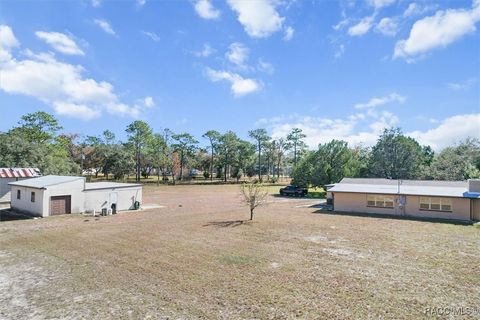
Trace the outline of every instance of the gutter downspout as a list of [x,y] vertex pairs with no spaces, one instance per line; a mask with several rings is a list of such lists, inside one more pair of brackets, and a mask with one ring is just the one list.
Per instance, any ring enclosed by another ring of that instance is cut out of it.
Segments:
[[405,212],[406,196],[402,196],[401,193],[401,189],[402,181],[403,180],[399,179],[397,181],[397,188],[398,202],[400,210],[401,215],[404,216],[406,215]]

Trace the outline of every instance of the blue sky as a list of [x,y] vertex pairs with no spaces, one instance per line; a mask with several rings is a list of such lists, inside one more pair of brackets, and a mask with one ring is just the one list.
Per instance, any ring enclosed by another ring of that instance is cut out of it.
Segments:
[[248,130],[264,127],[275,137],[284,136],[293,127],[301,127],[308,136],[307,143],[312,147],[334,138],[347,140],[351,145],[361,144],[372,145],[384,127],[399,126],[406,133],[438,150],[445,146],[470,136],[480,138],[480,1],[415,1],[393,0],[341,1],[236,0],[216,1],[126,1],[0,1],[0,131],[9,130],[24,113],[42,110],[55,114],[67,131],[95,136],[108,128],[124,139],[126,125],[136,119],[145,120],[157,131],[167,127],[176,132],[189,132],[200,140],[203,133],[213,128],[219,131],[233,130],[246,139]]

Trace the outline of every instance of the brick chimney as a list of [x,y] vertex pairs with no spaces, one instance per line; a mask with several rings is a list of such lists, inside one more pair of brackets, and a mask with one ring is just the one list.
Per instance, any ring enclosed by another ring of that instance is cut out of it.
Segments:
[[480,193],[480,179],[469,179],[468,182],[468,192]]

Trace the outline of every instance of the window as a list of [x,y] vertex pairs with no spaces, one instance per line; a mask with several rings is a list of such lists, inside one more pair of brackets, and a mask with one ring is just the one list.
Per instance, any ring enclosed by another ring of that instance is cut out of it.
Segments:
[[21,190],[17,190],[17,199],[20,200],[21,198]]
[[35,192],[31,192],[31,202],[35,202]]
[[371,194],[367,195],[367,206],[371,207],[392,208],[394,207],[394,200],[393,196],[387,195],[374,195]]
[[451,200],[450,198],[430,197],[420,197],[420,209],[422,210],[439,211],[452,211],[452,205]]

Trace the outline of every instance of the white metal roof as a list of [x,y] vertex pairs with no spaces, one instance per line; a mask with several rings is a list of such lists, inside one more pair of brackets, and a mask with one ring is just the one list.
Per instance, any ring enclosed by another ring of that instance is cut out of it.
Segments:
[[[407,185],[418,186],[430,186],[437,187],[441,186],[450,187],[468,187],[468,181],[458,181],[424,180],[400,180],[403,186]],[[360,184],[383,185],[398,185],[398,180],[394,179],[376,178],[343,178],[339,183]]]
[[440,196],[457,197],[476,198],[480,198],[480,193],[468,192],[467,187],[438,185],[439,186],[426,185],[410,185],[404,180],[398,188],[398,183],[392,184],[382,184],[348,183],[338,183],[327,191],[332,192],[340,192],[363,193],[388,194],[421,195],[422,196]]
[[75,176],[63,176],[49,175],[47,176],[18,181],[9,183],[9,185],[18,186],[29,187],[38,189],[42,189],[48,186],[74,181],[80,179],[84,179],[86,178]]
[[142,185],[140,184],[125,183],[109,182],[95,182],[91,183],[86,183],[85,185],[85,189],[86,191],[91,190],[104,189],[121,188],[134,187],[138,187]]

